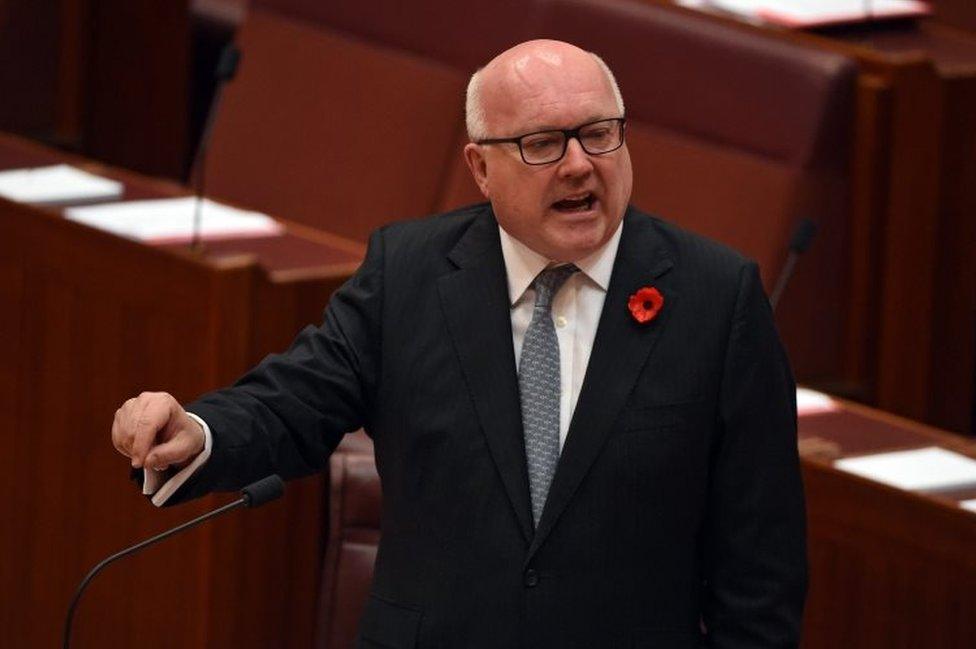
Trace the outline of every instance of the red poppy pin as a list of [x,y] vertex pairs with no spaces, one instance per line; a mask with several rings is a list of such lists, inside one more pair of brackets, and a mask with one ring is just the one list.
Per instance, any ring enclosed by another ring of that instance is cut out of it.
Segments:
[[647,286],[641,288],[629,298],[628,307],[632,316],[637,323],[645,324],[656,318],[664,304],[664,299],[660,292],[652,286]]

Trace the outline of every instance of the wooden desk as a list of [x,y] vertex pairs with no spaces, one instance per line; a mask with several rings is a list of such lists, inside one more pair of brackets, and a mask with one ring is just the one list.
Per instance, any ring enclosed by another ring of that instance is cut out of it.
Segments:
[[851,403],[842,403],[837,411],[799,417],[800,444],[808,507],[810,574],[810,589],[804,626],[803,649],[853,648],[860,649],[968,649],[976,645],[976,568],[976,513],[959,508],[958,501],[976,497],[976,489],[931,496],[906,492],[854,476],[833,468],[833,460],[839,457],[937,445],[976,457],[976,443],[914,422]]
[[806,32],[746,24],[728,17],[675,7],[670,0],[646,0],[693,18],[717,21],[809,46],[838,52],[855,59],[860,67],[852,176],[851,300],[848,305],[847,365],[844,382],[822,388],[957,432],[973,433],[976,416],[976,256],[976,224],[972,217],[976,204],[976,34],[929,19],[878,23]]
[[[177,247],[159,248],[129,241],[64,220],[57,209],[30,207],[0,200],[0,471],[0,487],[7,496],[0,539],[0,647],[56,647],[68,601],[84,573],[105,555],[231,499],[217,495],[191,505],[160,511],[143,499],[128,478],[125,461],[111,446],[109,434],[113,413],[123,400],[145,389],[169,390],[181,401],[230,381],[270,351],[283,348],[302,324],[319,321],[328,295],[359,265],[362,245],[291,225],[283,238],[213,243],[202,256]],[[107,569],[90,589],[77,612],[74,647],[309,647],[313,636],[325,522],[322,477],[289,485],[285,499],[256,512],[237,512]],[[0,136],[0,168],[55,162],[64,157],[7,136]],[[99,170],[126,183],[126,199],[177,195],[178,187],[109,169]]]
[[[882,237],[880,291],[881,295],[877,367],[877,402],[881,407],[961,432],[973,433],[976,402],[976,248],[976,74],[976,36],[930,20],[925,21],[828,30],[821,35],[831,45],[859,50],[867,68],[890,74],[891,92],[896,95],[888,136],[891,140],[888,212],[879,232]],[[897,72],[901,60],[917,60],[914,71],[900,76]]]

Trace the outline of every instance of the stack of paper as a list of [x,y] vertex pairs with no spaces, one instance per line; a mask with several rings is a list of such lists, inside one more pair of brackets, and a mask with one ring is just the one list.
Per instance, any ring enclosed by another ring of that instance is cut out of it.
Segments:
[[915,491],[945,491],[976,487],[976,459],[938,447],[926,447],[912,450],[882,453],[866,456],[837,460],[834,465],[840,469],[875,481],[906,490]]
[[[65,211],[66,218],[131,239],[156,243],[170,243],[189,242],[193,238],[197,201],[193,196],[182,198],[134,201],[92,206],[71,208]],[[270,217],[262,213],[237,209],[204,198],[200,207],[200,236],[202,240],[269,236],[283,234],[284,228]]]
[[117,198],[124,192],[122,183],[104,178],[64,164],[52,166],[12,170],[0,172],[0,196],[17,202],[30,203],[65,203]]
[[800,27],[869,20],[876,18],[889,18],[928,15],[931,10],[927,4],[918,0],[678,0],[679,4],[701,9],[727,12],[754,22],[763,22],[792,27]]

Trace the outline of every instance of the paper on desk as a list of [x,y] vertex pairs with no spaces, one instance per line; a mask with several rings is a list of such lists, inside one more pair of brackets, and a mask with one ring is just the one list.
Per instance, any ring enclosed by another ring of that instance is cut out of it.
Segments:
[[799,416],[836,411],[840,409],[834,399],[828,395],[824,393],[805,388],[796,388],[797,413]]
[[59,203],[116,198],[122,195],[123,189],[122,183],[95,175],[66,164],[11,170],[0,172],[0,196],[17,202],[28,203]]
[[940,447],[926,447],[912,450],[882,453],[865,456],[837,460],[834,466],[845,471],[892,486],[911,491],[942,491],[966,488],[976,486],[976,460]]
[[931,10],[925,3],[918,0],[711,0],[698,5],[725,11],[749,19],[760,19],[772,23],[796,26],[813,25],[825,23],[888,17],[922,15],[928,14]]
[[[91,206],[71,208],[65,211],[66,218],[131,239],[156,243],[170,243],[189,242],[193,237],[194,219],[197,198],[192,197],[133,201]],[[206,240],[279,235],[284,231],[283,227],[267,215],[257,212],[241,210],[203,198],[201,213],[201,239]]]
[[976,512],[976,499],[969,499],[971,500],[966,500],[959,503],[962,508],[975,512]]

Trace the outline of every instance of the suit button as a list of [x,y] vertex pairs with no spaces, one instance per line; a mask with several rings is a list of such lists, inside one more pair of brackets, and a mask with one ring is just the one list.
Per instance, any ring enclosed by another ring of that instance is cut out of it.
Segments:
[[533,569],[528,569],[524,574],[524,578],[523,582],[525,586],[529,588],[534,587],[538,584],[539,580],[538,573]]

